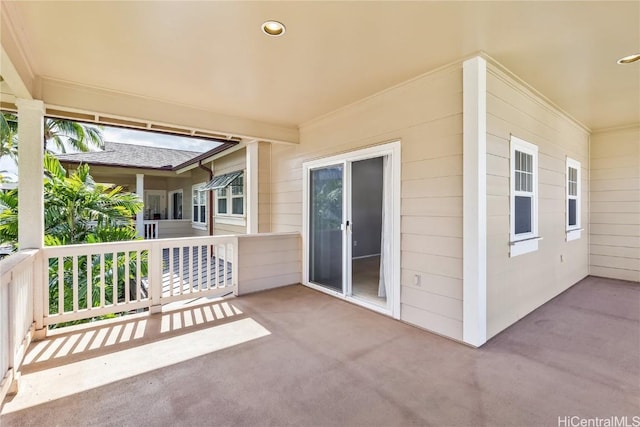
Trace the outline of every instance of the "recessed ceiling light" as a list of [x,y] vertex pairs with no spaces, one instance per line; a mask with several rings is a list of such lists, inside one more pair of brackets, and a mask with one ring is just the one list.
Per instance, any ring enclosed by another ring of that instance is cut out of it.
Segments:
[[636,53],[636,54],[629,55],[618,59],[617,63],[620,64],[626,64],[635,62],[640,60],[640,53]]
[[284,34],[286,30],[285,26],[281,23],[277,21],[267,21],[262,24],[262,31],[267,35],[275,37],[280,36]]

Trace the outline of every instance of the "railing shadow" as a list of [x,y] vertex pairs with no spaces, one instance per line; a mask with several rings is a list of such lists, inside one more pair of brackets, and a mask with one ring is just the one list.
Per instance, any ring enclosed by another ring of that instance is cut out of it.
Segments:
[[25,356],[21,373],[26,374],[116,352],[203,329],[217,326],[247,317],[233,302],[233,298],[216,301],[192,302],[189,306],[151,315],[146,312],[109,320],[51,331],[46,339],[32,344]]

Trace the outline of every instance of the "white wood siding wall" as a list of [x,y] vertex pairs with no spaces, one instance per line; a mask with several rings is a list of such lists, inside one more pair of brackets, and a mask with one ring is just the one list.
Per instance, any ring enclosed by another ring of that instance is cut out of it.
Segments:
[[158,230],[159,238],[163,239],[167,238],[171,238],[188,237],[194,235],[190,219],[185,219],[183,220],[162,220],[158,222]]
[[590,271],[592,275],[632,281],[640,281],[640,127],[594,133],[591,138],[591,217],[590,240]]
[[267,233],[271,231],[271,143],[260,142],[258,146],[258,233]]
[[[462,64],[457,64],[422,76],[348,106],[328,115],[301,126],[301,143],[295,146],[273,145],[271,177],[272,231],[302,231],[302,162],[389,141],[400,139],[402,148],[401,233],[401,320],[458,340],[462,340]],[[419,286],[414,280],[417,274],[421,278]]]
[[[583,230],[581,239],[567,242],[565,230],[565,194],[566,182],[565,163],[568,156],[581,162],[582,174],[582,201],[581,224],[588,230],[589,218],[589,169],[589,140],[588,133],[527,88],[488,63],[487,82],[487,338],[491,337],[588,275],[588,232]],[[511,133],[539,147],[539,211],[539,233],[542,238],[538,251],[510,258],[509,253],[510,137]]]
[[[241,149],[228,155],[215,160],[212,163],[212,168],[215,176],[237,171],[244,171],[246,168],[246,149]],[[221,223],[219,218],[215,218],[214,231],[213,235],[246,234],[246,226],[240,226]],[[245,187],[245,214],[247,209],[246,202],[246,189],[247,181],[244,175]],[[214,216],[215,214],[215,199],[211,208],[214,209]]]
[[300,233],[288,233],[286,234],[253,234],[238,237],[238,260],[239,264],[238,271],[238,295],[294,284],[301,283],[301,260]]

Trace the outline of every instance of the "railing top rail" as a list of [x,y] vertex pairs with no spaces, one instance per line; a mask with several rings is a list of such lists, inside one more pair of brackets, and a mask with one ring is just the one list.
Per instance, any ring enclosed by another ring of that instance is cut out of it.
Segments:
[[23,250],[11,255],[0,261],[0,286],[3,286],[11,281],[11,275],[15,270],[32,262],[34,257],[38,254],[39,250],[37,249],[26,249],[28,250]]
[[150,241],[140,240],[133,240],[129,241],[123,241],[99,243],[91,243],[57,246],[47,246],[42,249],[44,256],[49,257],[57,256],[78,255],[89,253],[95,254],[104,253],[143,250],[149,249]]
[[203,236],[161,239],[147,240],[136,240],[86,244],[82,244],[59,246],[49,246],[41,249],[45,257],[64,256],[83,255],[89,253],[95,254],[132,251],[141,250],[148,250],[152,244],[159,244],[162,248],[193,245],[201,245],[231,243],[235,242],[239,235],[222,235],[218,236]]
[[245,239],[248,238],[270,238],[285,237],[300,236],[302,233],[295,231],[291,232],[279,232],[265,233],[249,234],[245,234],[235,235],[239,238]]

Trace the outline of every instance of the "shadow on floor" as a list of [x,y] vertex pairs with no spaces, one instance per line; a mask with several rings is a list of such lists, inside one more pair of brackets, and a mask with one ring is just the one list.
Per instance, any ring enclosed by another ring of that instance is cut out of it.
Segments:
[[[183,334],[151,341],[145,345],[55,367],[55,357],[48,368],[23,375],[24,388],[14,401],[6,404],[0,420],[4,425],[155,425],[294,425],[298,426],[359,425],[535,426],[557,425],[563,417],[594,418],[627,417],[630,423],[639,414],[640,388],[640,287],[636,284],[589,277],[504,331],[480,349],[473,349],[301,286],[292,286],[232,299],[231,315],[221,326],[205,325]],[[103,381],[91,383],[104,370]],[[180,316],[181,326],[192,315]],[[67,387],[65,394],[55,389]]]

